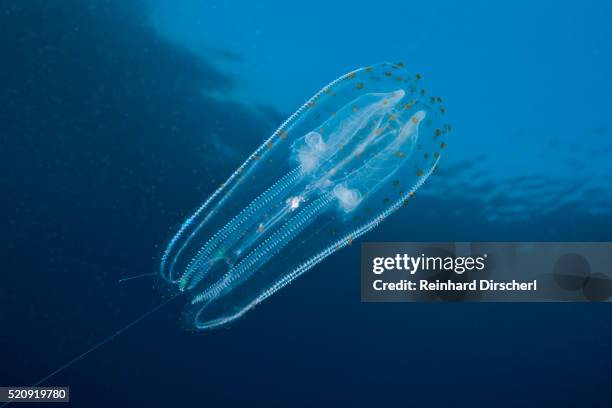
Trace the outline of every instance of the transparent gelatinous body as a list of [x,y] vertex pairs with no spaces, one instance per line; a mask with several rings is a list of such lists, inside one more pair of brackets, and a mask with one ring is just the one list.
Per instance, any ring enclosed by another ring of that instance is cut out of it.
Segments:
[[451,127],[444,121],[445,110],[441,98],[430,96],[420,85],[420,75],[412,76],[399,64],[382,63],[346,74],[325,87],[285,121],[180,228],[167,247],[161,259],[161,276],[172,286],[188,295],[191,305],[187,311],[196,330],[222,325],[237,318],[331,254],[373,228],[407,201],[433,171],[445,146],[445,138]]

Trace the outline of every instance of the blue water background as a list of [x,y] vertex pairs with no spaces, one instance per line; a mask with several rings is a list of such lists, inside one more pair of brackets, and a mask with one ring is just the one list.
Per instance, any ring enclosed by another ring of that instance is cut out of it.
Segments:
[[[174,229],[283,119],[326,83],[351,69],[381,61],[404,62],[409,71],[421,73],[431,93],[444,97],[454,131],[440,169],[408,207],[364,238],[369,241],[612,241],[612,121],[609,98],[612,93],[612,4],[606,1],[420,2],[236,2],[164,1],[0,0],[0,275],[0,385],[28,385],[157,305],[162,299],[150,278],[118,284],[120,278],[155,271],[162,247]],[[610,304],[364,304],[360,302],[358,244],[334,255],[228,328],[200,335],[184,331],[179,322],[182,303],[174,302],[50,380],[48,385],[70,385],[73,406],[513,406],[612,406],[612,362]]]

